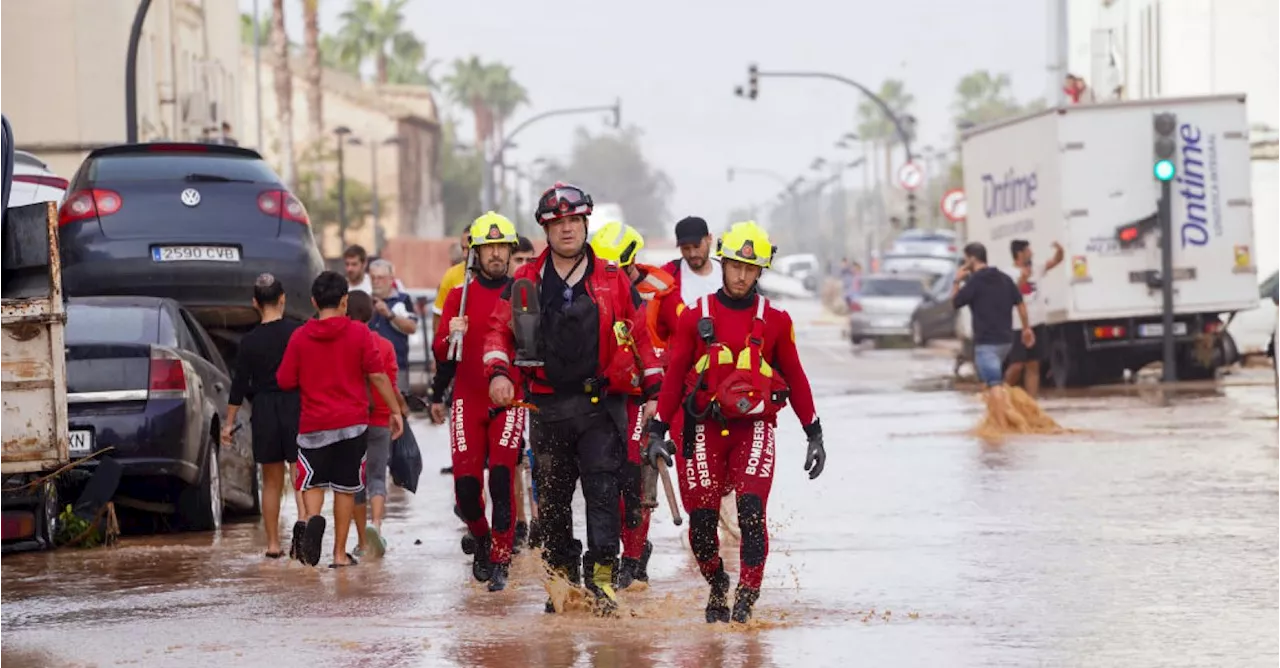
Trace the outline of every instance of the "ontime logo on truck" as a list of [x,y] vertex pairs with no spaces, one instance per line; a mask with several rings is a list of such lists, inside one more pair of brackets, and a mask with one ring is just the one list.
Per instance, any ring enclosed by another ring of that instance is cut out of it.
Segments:
[[1180,124],[1178,135],[1181,140],[1181,167],[1175,181],[1182,186],[1178,193],[1183,199],[1183,221],[1180,228],[1181,247],[1206,245],[1210,240],[1210,224],[1213,229],[1213,236],[1221,237],[1223,233],[1218,184],[1218,160],[1216,138],[1214,134],[1204,135],[1199,126],[1188,123]]
[[[1002,179],[990,174],[983,174],[981,178],[983,186],[983,207],[985,216],[989,220],[1002,216],[1021,213],[1035,208],[1038,184],[1036,173],[1020,174],[1011,167]],[[992,240],[1030,231],[1034,227],[1034,218],[1027,217],[1016,221],[999,225],[992,228]]]

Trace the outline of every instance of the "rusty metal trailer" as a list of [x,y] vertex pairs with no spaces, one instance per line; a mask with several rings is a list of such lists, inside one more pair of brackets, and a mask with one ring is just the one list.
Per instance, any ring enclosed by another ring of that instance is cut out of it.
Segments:
[[0,454],[0,478],[3,484],[3,540],[6,550],[17,545],[51,548],[60,507],[56,481],[47,476],[69,463],[64,331],[66,315],[60,276],[57,211],[55,203],[47,202],[9,209],[3,232],[2,332],[0,354],[2,371],[0,431],[4,437]]

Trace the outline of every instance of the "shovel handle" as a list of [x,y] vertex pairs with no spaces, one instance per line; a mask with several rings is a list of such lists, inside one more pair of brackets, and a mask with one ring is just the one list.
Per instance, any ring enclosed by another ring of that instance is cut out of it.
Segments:
[[683,525],[683,520],[670,477],[669,471],[665,461],[659,458],[658,465],[658,469],[669,507],[672,513],[673,523],[677,526]]

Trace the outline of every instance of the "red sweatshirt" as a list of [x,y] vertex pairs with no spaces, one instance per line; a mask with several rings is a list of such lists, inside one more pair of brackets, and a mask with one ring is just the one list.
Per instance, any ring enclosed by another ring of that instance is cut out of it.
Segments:
[[293,333],[277,372],[277,382],[282,390],[299,389],[301,401],[300,433],[309,433],[370,424],[370,403],[366,385],[368,374],[383,373],[383,364],[379,356],[374,334],[365,324],[355,322],[345,317],[332,317],[321,320],[309,320]]
[[[765,328],[761,356],[784,378],[790,389],[790,404],[804,427],[818,421],[811,388],[801,363],[795,341],[794,325],[788,313],[775,308],[770,302],[764,314]],[[757,307],[758,294],[742,300],[731,300],[720,291],[710,297],[710,315],[714,323],[716,341],[728,345],[736,356],[746,346]],[[665,376],[671,379],[689,379],[694,363],[706,353],[706,343],[698,336],[697,327],[701,314],[700,301],[698,307],[684,308],[667,350]],[[669,382],[663,385],[658,402],[658,419],[669,425],[682,406],[688,383]]]
[[[501,294],[511,280],[504,278],[494,280],[477,273],[469,288],[467,306],[468,329],[463,337],[463,355],[452,375],[455,396],[487,400],[489,388],[489,378],[485,372],[484,357],[485,340],[490,317],[501,298]],[[462,287],[455,287],[449,293],[444,304],[433,343],[433,353],[437,361],[446,362],[449,345],[449,320],[458,316],[461,304]],[[519,384],[514,378],[513,383],[519,388]]]
[[[393,388],[397,387],[398,375],[398,365],[394,348],[390,341],[375,332],[374,338],[383,371],[387,374],[390,383]],[[370,416],[370,426],[377,427],[390,427],[390,409],[383,399],[380,393],[369,386],[369,392],[372,398],[372,404]]]

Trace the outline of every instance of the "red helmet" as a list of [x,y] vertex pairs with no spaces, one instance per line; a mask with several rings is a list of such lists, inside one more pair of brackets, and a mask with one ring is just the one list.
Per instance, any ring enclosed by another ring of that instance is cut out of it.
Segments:
[[557,220],[575,215],[589,216],[594,208],[592,198],[581,189],[575,186],[557,182],[553,187],[545,191],[539,199],[537,208],[535,212],[535,219],[541,226]]

